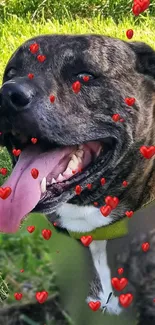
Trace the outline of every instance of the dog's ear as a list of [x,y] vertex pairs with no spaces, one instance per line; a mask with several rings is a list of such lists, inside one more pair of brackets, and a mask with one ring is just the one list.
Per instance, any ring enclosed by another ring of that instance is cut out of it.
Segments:
[[148,45],[144,43],[140,42],[131,42],[133,43],[128,43],[129,45],[136,54],[137,58],[137,67],[136,67],[139,72],[153,77],[154,79],[155,77],[155,51]]

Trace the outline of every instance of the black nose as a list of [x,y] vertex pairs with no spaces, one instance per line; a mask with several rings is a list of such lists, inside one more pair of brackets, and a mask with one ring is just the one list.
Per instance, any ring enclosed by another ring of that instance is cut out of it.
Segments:
[[31,102],[32,98],[34,95],[32,88],[30,88],[30,86],[24,83],[23,84],[12,80],[13,81],[11,81],[4,83],[0,91],[0,100],[2,107],[3,107],[15,110],[15,111],[19,111],[25,109],[30,102]]

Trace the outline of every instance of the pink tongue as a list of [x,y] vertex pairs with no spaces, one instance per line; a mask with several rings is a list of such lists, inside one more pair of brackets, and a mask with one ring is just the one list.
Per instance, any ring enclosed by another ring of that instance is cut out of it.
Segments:
[[[41,197],[41,193],[40,182],[42,181],[43,177],[47,177],[49,173],[53,172],[53,177],[57,177],[60,169],[65,170],[66,166],[70,159],[69,154],[73,151],[74,147],[67,147],[63,149],[59,149],[51,152],[42,153],[39,147],[36,144],[35,147],[31,146],[23,151],[20,156],[18,161],[11,175],[8,179],[3,185],[2,188],[9,187],[12,189],[12,192],[8,198],[4,200],[0,197],[0,231],[8,233],[12,233],[17,231],[19,227],[21,220],[31,211],[32,211],[39,201]],[[34,179],[31,174],[31,170],[35,168],[39,171],[39,175],[37,179]]]

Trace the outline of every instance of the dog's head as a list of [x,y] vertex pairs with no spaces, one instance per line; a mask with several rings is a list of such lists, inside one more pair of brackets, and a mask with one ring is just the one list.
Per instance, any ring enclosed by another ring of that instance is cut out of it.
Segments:
[[[136,164],[142,161],[138,149],[140,144],[149,144],[154,119],[155,65],[155,53],[150,47],[142,43],[129,43],[116,39],[95,35],[44,35],[29,40],[20,46],[8,62],[4,74],[3,83],[0,93],[0,118],[1,144],[7,147],[12,157],[15,166],[11,175],[3,187],[10,186],[13,192],[7,199],[0,202],[0,230],[6,232],[15,232],[25,215],[34,210],[50,214],[63,202],[72,202],[80,205],[89,204],[93,205],[93,201],[103,202],[103,196],[112,194],[111,184],[115,185],[116,176],[122,172],[125,177],[134,164],[132,155],[137,151]],[[15,157],[12,153],[13,148],[22,150],[19,158]],[[135,103],[130,107],[125,100],[127,98],[135,98]],[[36,169],[40,172],[37,178],[32,177],[32,169]],[[104,186],[100,183],[100,178],[105,178],[106,182]],[[32,144],[32,138],[37,138],[37,144]],[[92,184],[92,190],[88,188],[87,184]]]

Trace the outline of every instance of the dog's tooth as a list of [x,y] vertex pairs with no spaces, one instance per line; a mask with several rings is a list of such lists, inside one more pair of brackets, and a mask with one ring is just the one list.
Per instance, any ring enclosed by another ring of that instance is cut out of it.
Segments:
[[41,185],[41,192],[44,193],[46,192],[46,178],[45,176],[42,180]]
[[51,183],[52,184],[56,183],[56,181],[53,177]]
[[77,162],[76,164],[73,160],[70,160],[70,161],[67,167],[68,167],[72,170],[75,170],[77,166]]
[[72,172],[71,168],[67,167],[67,169],[63,172],[63,176],[69,176],[73,175]]
[[81,164],[82,162],[82,160],[79,156],[78,158],[78,164]]
[[97,158],[101,152],[101,150],[104,148],[100,147],[97,152],[96,155]]
[[78,158],[80,158],[78,157],[82,158],[84,154],[84,151],[82,150],[77,150],[76,153],[75,153]]
[[56,181],[59,182],[63,182],[61,181],[65,180],[65,176],[64,178],[62,174],[59,174]]
[[72,157],[73,162],[77,165],[76,166],[78,165],[78,159],[76,155],[74,154]]

